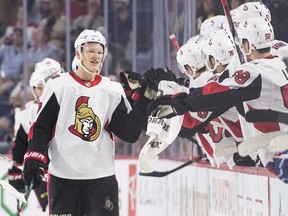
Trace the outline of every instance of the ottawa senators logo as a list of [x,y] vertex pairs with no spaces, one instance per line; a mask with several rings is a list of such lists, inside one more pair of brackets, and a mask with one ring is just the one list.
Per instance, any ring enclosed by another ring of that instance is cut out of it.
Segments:
[[70,126],[69,128],[68,128],[71,133],[79,137],[83,140],[88,141],[93,141],[97,139],[100,133],[101,124],[98,116],[95,115],[91,107],[88,107],[88,103],[89,97],[82,96],[77,99],[77,100],[75,108],[76,113],[75,114],[75,124]]

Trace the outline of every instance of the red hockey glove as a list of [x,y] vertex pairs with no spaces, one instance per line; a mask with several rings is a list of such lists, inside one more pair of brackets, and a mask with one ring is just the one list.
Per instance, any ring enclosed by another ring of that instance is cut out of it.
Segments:
[[13,166],[11,170],[10,168],[8,171],[9,184],[10,184],[20,192],[24,193],[25,191],[25,185],[23,177],[22,172],[21,170]]
[[34,151],[32,150],[33,151],[28,151],[24,156],[24,168],[23,172],[24,176],[24,179],[27,185],[30,185],[31,182],[33,177],[34,177],[34,184],[33,189],[40,187],[44,173],[44,168],[47,161],[47,159],[45,155],[39,152]]
[[189,111],[188,109],[183,106],[181,106],[181,99],[186,98],[187,94],[182,92],[172,95],[167,95],[161,96],[152,101],[148,106],[146,110],[147,114],[151,115],[156,114],[158,118],[171,118],[178,115],[182,115]]

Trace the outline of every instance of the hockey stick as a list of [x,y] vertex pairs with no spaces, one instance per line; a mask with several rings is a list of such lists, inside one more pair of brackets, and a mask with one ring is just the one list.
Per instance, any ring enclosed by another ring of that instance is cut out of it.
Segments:
[[0,154],[0,160],[4,160],[5,161],[13,166],[14,166],[19,169],[23,171],[23,166],[15,161],[4,155]]
[[22,203],[18,211],[18,215],[21,215],[23,208],[25,204],[26,203],[27,203],[27,202],[32,190],[33,190],[34,182],[35,177],[33,177],[29,186],[25,194],[24,199],[25,197],[26,202],[23,202]]
[[3,189],[4,190],[6,191],[15,197],[23,203],[26,203],[26,200],[23,194],[22,194],[18,191],[11,185],[7,182],[3,180],[0,180],[0,185]]
[[230,12],[229,7],[227,1],[228,0],[221,0],[221,3],[226,16],[228,21],[231,33],[232,33],[233,41],[235,45],[238,56],[241,64],[244,64],[246,61],[244,55],[241,50],[237,42],[239,41],[239,40],[233,21]]
[[276,132],[272,132],[259,135],[252,138],[244,141],[239,144],[238,147],[238,151],[239,155],[243,157],[248,155],[253,152],[261,148],[265,147],[270,144],[270,141],[274,139],[276,137],[284,135],[287,135],[287,132],[277,131]]
[[201,159],[199,155],[198,157],[195,158],[186,162],[175,168],[171,170],[165,171],[154,171],[150,173],[144,173],[140,172],[139,174],[140,176],[155,177],[162,177],[166,176],[183,168],[191,164],[200,160]]
[[180,46],[176,38],[175,34],[171,34],[169,37],[170,40],[176,51],[178,51],[180,48]]

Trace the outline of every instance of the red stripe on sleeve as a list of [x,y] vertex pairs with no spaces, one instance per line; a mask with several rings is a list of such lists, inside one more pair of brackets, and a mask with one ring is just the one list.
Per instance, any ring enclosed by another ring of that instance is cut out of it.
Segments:
[[203,95],[213,94],[214,93],[218,93],[229,90],[230,88],[226,86],[224,86],[220,84],[217,82],[211,82],[207,84],[203,87],[202,91]]

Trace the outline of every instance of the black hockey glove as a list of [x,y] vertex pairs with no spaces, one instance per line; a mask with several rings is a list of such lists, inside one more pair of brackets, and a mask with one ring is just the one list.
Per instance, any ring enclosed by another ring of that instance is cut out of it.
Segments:
[[10,168],[8,171],[9,184],[10,184],[16,189],[20,192],[23,193],[25,192],[25,185],[23,177],[22,172],[21,170],[13,166],[11,170]]
[[34,178],[34,184],[33,189],[40,187],[44,174],[44,170],[47,159],[45,155],[39,152],[33,151],[29,151],[25,154],[24,159],[24,169],[23,171],[25,183],[28,185],[30,185],[33,178]]
[[165,68],[158,68],[156,69],[152,68],[146,71],[144,75],[144,81],[147,86],[153,90],[157,92],[158,90],[158,85],[161,80],[174,81],[176,81],[176,77],[174,73],[167,67],[163,67]]
[[120,81],[127,97],[129,97],[140,87],[142,80],[142,79],[141,75],[135,72],[129,71],[125,71],[120,73]]
[[152,101],[148,106],[146,110],[146,111],[148,115],[152,115],[157,114],[155,115],[159,118],[171,118],[178,115],[182,115],[189,111],[188,109],[181,105],[181,99],[186,98],[187,94],[182,92],[172,95],[167,95],[161,96]]
[[179,85],[184,86],[188,88],[189,88],[190,84],[190,79],[187,79],[185,78],[180,77],[176,79],[176,81]]

